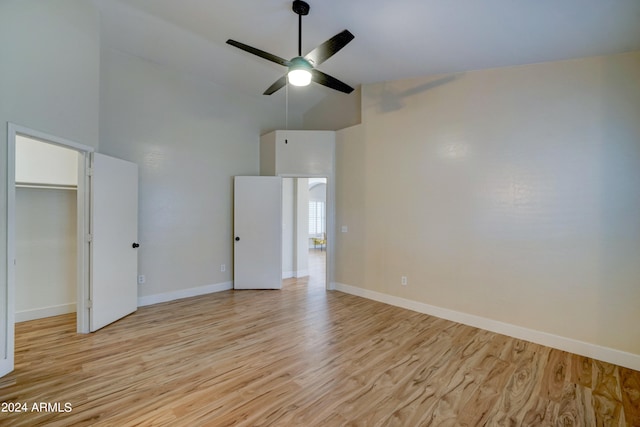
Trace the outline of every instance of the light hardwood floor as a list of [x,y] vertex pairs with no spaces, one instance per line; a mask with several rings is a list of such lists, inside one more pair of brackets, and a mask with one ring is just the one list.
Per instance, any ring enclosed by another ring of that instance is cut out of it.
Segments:
[[72,412],[0,413],[1,426],[131,426],[135,425],[182,426],[374,426],[478,426],[487,425],[640,426],[640,372],[635,371],[338,292],[326,292],[317,282],[291,279],[281,291],[229,291],[141,308],[135,313],[91,335],[76,335],[73,314],[21,323],[16,326],[16,371],[0,381],[0,401],[32,405],[37,402],[70,403]]

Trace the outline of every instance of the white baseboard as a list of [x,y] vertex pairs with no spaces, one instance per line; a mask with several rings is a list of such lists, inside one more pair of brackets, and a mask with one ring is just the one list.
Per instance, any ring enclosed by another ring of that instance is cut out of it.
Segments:
[[138,307],[145,306],[186,298],[233,289],[233,282],[225,282],[221,283],[185,289],[178,290],[166,293],[138,297]]
[[640,371],[640,355],[626,352],[544,332],[531,329],[453,310],[435,306],[353,286],[335,282],[331,284],[331,288],[339,291],[399,307],[449,320],[471,326],[554,348]]
[[15,311],[15,322],[21,322],[54,316],[71,313],[75,313],[77,309],[77,305],[74,301],[73,303],[62,304],[58,305],[34,309],[19,311]]
[[294,272],[292,271],[283,271],[282,276],[283,279],[286,279],[295,277]]
[[309,270],[299,270],[294,272],[293,271],[294,275],[293,277],[295,277],[297,278],[309,276]]
[[302,277],[309,276],[309,270],[301,270],[297,271],[289,271],[283,272],[282,277],[283,279],[294,278],[298,278]]

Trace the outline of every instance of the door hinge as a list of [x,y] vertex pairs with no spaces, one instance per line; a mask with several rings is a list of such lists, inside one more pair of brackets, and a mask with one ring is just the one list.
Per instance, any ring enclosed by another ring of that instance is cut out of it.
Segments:
[[88,176],[90,177],[93,176],[93,167],[88,167],[86,170],[87,177]]
[[92,308],[92,302],[91,300],[87,300],[86,303],[86,308],[90,308],[88,309]]
[[92,243],[93,238],[92,234],[87,234],[86,237],[86,241],[90,243],[91,241]]

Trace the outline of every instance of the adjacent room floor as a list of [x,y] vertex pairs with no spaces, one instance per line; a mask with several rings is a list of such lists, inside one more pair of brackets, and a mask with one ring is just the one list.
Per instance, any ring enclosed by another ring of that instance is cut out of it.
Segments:
[[523,425],[640,426],[640,372],[620,367],[339,292],[329,292],[305,279],[289,279],[281,291],[228,291],[140,308],[137,312],[91,335],[76,335],[73,314],[16,324],[16,370],[0,381],[0,403],[25,404],[26,412],[0,412],[0,425],[24,426],[145,425],[190,426],[199,425],[222,426],[338,426],[342,425],[439,426]]
[[284,283],[285,286],[296,282],[305,283],[311,287],[318,287],[324,289],[326,288],[326,251],[319,249],[309,249],[308,264],[309,276],[297,279],[297,281],[288,281]]

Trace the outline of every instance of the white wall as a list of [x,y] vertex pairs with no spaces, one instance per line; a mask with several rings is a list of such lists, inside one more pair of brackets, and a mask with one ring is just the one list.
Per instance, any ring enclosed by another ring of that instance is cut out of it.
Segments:
[[261,135],[261,171],[264,176],[270,174],[284,176],[318,176],[333,177],[335,169],[335,131],[321,131],[279,130]]
[[308,261],[309,241],[308,229],[309,217],[309,197],[308,178],[297,178],[294,185],[295,191],[295,213],[296,217],[295,224],[295,250],[294,267],[296,277],[304,277],[309,275],[309,265]]
[[[34,1],[4,0],[0,4],[0,56],[2,63],[0,70],[0,164],[5,165],[7,160],[6,122],[11,122],[89,146],[97,147],[99,128],[99,16],[92,2],[80,0]],[[0,174],[0,241],[6,242],[6,174]],[[0,295],[6,295],[6,244],[0,244]],[[4,321],[4,297],[0,297],[0,322]],[[4,337],[0,335],[0,354],[4,353]],[[0,334],[4,334],[5,326],[0,324]]]
[[76,311],[77,275],[77,243],[76,239],[77,215],[76,190],[60,189],[16,188],[16,236],[15,303],[16,321],[23,321]]
[[[233,275],[232,192],[234,175],[259,175],[259,137],[261,130],[279,121],[280,109],[272,109],[268,99],[248,97],[228,91],[218,86],[177,72],[167,68],[103,48],[101,82],[101,152],[138,163],[140,175],[139,274],[146,274],[146,283],[139,287],[140,304],[146,304],[187,294],[192,288],[215,289],[230,287]],[[226,272],[220,272],[220,264],[226,265]]]
[[276,138],[277,132],[271,132],[261,136],[260,141],[260,173],[264,176],[276,176]]
[[310,184],[309,195],[309,201],[319,201],[326,202],[326,193],[327,189],[326,184],[322,183],[317,184],[313,185]]
[[295,245],[294,240],[295,215],[294,208],[295,204],[294,185],[295,178],[282,178],[282,200],[283,204],[282,209],[282,246],[283,250],[282,257],[282,271],[283,279],[288,278],[295,277],[294,266],[294,249]]
[[89,146],[98,147],[99,119],[99,86],[100,60],[99,15],[92,2],[80,0],[33,1],[3,0],[0,4],[0,51],[3,65],[0,69],[0,81],[2,92],[0,99],[0,117],[3,128],[2,141],[6,141],[6,122],[8,121]]
[[[640,261],[640,51],[627,54],[420,78],[364,86],[363,91],[363,124],[338,133],[337,156],[337,224],[350,227],[337,241],[336,281],[357,288],[507,324],[560,337],[565,344],[574,341],[607,348],[639,367],[640,358],[625,358],[628,354],[640,356]],[[402,276],[408,276],[408,286],[399,285]]]
[[78,186],[78,151],[72,150],[51,144],[41,142],[21,135],[16,135],[15,162],[15,182],[19,184],[39,184],[69,186]]

